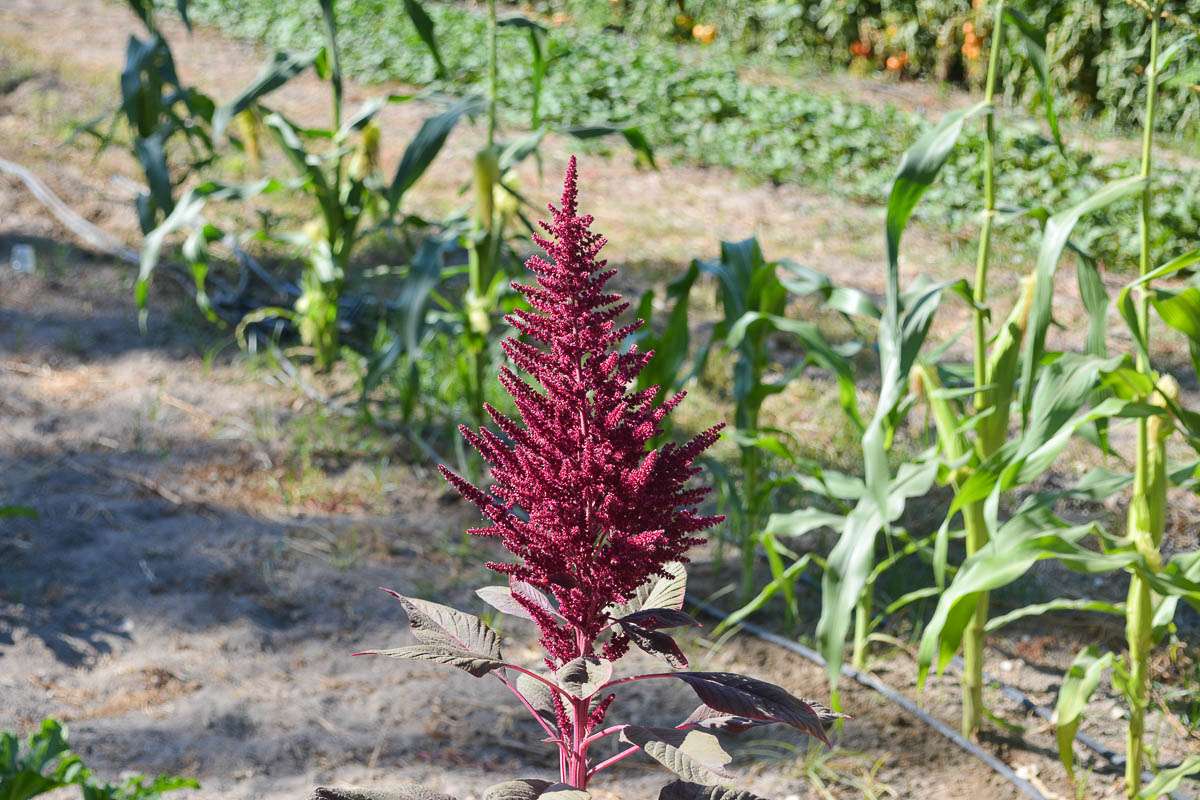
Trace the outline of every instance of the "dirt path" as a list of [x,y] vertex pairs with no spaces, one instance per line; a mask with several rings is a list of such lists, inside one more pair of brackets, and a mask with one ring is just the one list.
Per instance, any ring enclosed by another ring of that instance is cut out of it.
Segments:
[[[359,648],[407,643],[401,612],[376,586],[384,585],[480,611],[470,589],[489,582],[479,550],[463,558],[459,534],[475,519],[462,505],[442,503],[443,488],[424,468],[402,466],[403,444],[379,437],[369,458],[326,457],[329,423],[259,363],[223,352],[166,281],[155,291],[148,335],[138,334],[126,269],[79,250],[16,181],[0,177],[0,499],[32,505],[40,520],[0,520],[0,730],[25,730],[47,714],[70,722],[72,742],[94,770],[111,780],[125,770],[193,775],[204,787],[194,798],[301,798],[314,784],[419,781],[469,800],[501,777],[552,772],[537,731],[493,685],[446,669],[347,657]],[[769,256],[792,256],[828,272],[839,283],[882,292],[880,213],[791,187],[745,186],[725,171],[667,168],[657,174],[634,170],[621,157],[586,159],[581,176],[615,262],[658,277],[694,256],[715,254],[718,240],[758,234]],[[95,0],[69,0],[50,14],[37,0],[10,0],[0,8],[0,155],[33,167],[74,209],[135,244],[128,159],[115,150],[94,161],[84,145],[59,148],[69,121],[86,119],[109,103],[132,20],[124,7]],[[835,752],[807,751],[806,739],[773,730],[738,758],[752,788],[777,800],[815,796],[808,776],[819,776],[839,798],[892,791],[897,798],[1015,798],[993,773],[871,693],[844,686],[842,703],[853,715]],[[1112,631],[1019,629],[993,639],[992,662],[1041,702],[1052,702],[1060,670],[1078,643],[1112,635]],[[688,648],[694,666],[757,674],[809,697],[827,696],[822,669],[741,637],[712,652],[700,641]],[[171,32],[184,76],[205,69],[205,85],[225,98],[254,75],[262,54],[210,32]],[[480,130],[461,128],[414,196],[430,214],[451,207]],[[1042,730],[1020,741],[992,737],[988,744],[1005,760],[1066,794],[1051,735]],[[662,724],[658,711],[684,715],[695,703],[684,689],[640,686],[618,700],[617,719]],[[919,230],[907,239],[909,270],[951,274],[970,258]],[[599,798],[649,799],[663,775],[630,758]],[[316,81],[301,79],[279,96],[281,106],[301,120],[319,119],[326,98]],[[950,678],[927,687],[922,703],[952,724],[957,688]],[[428,110],[408,105],[388,109],[384,127],[402,143]],[[912,663],[898,654],[873,665],[884,679],[911,693]],[[6,264],[15,241],[37,245],[39,275],[16,275]],[[505,652],[530,664],[538,660],[528,630],[509,626]],[[992,692],[995,711],[1014,723],[1032,724],[1011,702]],[[567,151],[557,141],[549,147],[546,174],[557,174]],[[1097,797],[1113,785],[1111,776],[1096,774],[1091,783]],[[381,90],[351,86],[350,104]],[[1112,720],[1097,731],[1119,743]],[[401,152],[393,141],[384,152],[388,164]],[[545,194],[532,170],[526,184]]]

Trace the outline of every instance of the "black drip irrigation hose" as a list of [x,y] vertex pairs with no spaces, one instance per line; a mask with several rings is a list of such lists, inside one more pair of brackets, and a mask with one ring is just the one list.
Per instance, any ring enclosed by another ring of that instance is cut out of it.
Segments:
[[[925,723],[960,748],[989,766],[1025,795],[1036,800],[1047,800],[1044,794],[1029,782],[1021,778],[1004,762],[967,739],[944,723],[922,710],[913,702],[885,684],[874,676],[844,664],[840,668],[841,674],[882,695]],[[757,625],[743,621],[736,626],[758,638],[801,656],[821,667],[827,663],[821,654],[792,640],[766,630]],[[1036,703],[1017,689],[1004,683],[988,673],[983,674],[984,679],[999,686],[1004,694],[1018,703],[1027,711],[1031,710],[1047,721],[1052,720],[1053,711]],[[1125,757],[1084,735],[1077,733],[1075,739],[1116,767],[1125,765]],[[688,604],[722,620],[730,615],[707,602],[698,600],[689,595],[687,599]],[[1167,794],[1173,800],[1196,800],[1177,791]],[[1152,773],[1143,772],[1143,781],[1148,782],[1153,779]],[[961,669],[962,661],[957,656],[951,663]]]

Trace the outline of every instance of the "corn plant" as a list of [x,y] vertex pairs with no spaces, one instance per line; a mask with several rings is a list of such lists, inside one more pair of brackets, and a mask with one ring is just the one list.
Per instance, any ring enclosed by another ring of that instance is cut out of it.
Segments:
[[[578,215],[575,159],[570,160],[561,203],[546,230],[552,238],[535,238],[551,260],[529,259],[537,284],[517,286],[531,307],[510,313],[507,320],[524,338],[507,338],[503,347],[515,366],[535,379],[541,390],[505,366],[499,379],[512,396],[523,424],[489,408],[503,437],[490,430],[462,428],[463,436],[489,463],[494,484],[487,493],[443,466],[444,477],[482,512],[488,524],[470,533],[499,540],[514,560],[488,564],[509,583],[479,590],[482,598],[502,612],[535,622],[549,673],[514,664],[503,657],[499,638],[481,619],[449,607],[397,594],[419,644],[368,653],[448,664],[478,677],[491,674],[510,690],[546,733],[559,754],[559,780],[527,779],[507,781],[489,789],[488,796],[586,798],[595,775],[630,756],[643,752],[680,776],[659,798],[737,797],[752,800],[748,793],[710,788],[734,779],[724,768],[730,759],[711,730],[735,731],[772,723],[788,724],[827,743],[823,725],[841,716],[765,682],[731,673],[689,671],[686,656],[666,630],[696,624],[683,608],[686,552],[701,541],[694,535],[721,522],[721,517],[701,515],[694,507],[709,490],[687,487],[696,457],[719,439],[720,425],[707,429],[687,443],[646,450],[664,417],[681,402],[681,394],[656,405],[654,387],[638,391],[632,383],[653,354],[618,347],[638,324],[617,328],[615,320],[628,306],[603,288],[615,273],[596,258],[605,240],[589,230],[593,217]],[[629,724],[603,725],[620,686],[633,680],[678,679],[695,691],[702,704],[678,725],[663,728]],[[614,665],[633,645],[664,661],[677,671],[613,677]],[[620,741],[615,754],[593,757],[590,750]]]
[[[741,555],[741,603],[748,603],[754,595],[754,569],[761,540],[775,580],[784,572],[781,547],[774,538],[761,539],[773,491],[780,484],[767,462],[769,452],[787,456],[787,449],[777,431],[763,428],[759,419],[765,400],[785,390],[810,363],[832,371],[838,385],[839,400],[848,417],[861,427],[849,357],[859,348],[856,342],[833,347],[813,323],[785,317],[788,297],[833,291],[826,278],[791,260],[766,261],[755,238],[736,242],[721,242],[721,258],[692,264],[717,278],[723,318],[713,329],[711,340],[697,356],[697,372],[702,370],[714,346],[733,356],[733,394],[736,426],[732,434],[739,447],[740,460],[737,480],[728,475],[723,482],[735,540]],[[800,344],[806,353],[778,376],[768,379],[768,372],[776,365],[768,342],[776,335],[783,335]],[[786,598],[790,623],[796,607],[790,580],[780,584]]]
[[[147,234],[175,209],[177,189],[194,172],[210,164],[214,157],[211,127],[215,106],[211,98],[196,88],[184,85],[178,75],[169,43],[157,25],[156,4],[148,0],[127,0],[128,6],[145,27],[146,39],[131,35],[126,47],[126,59],[120,75],[120,104],[113,114],[107,131],[101,131],[99,125],[108,114],[79,127],[75,133],[86,133],[98,138],[100,150],[114,143],[118,121],[123,121],[130,135],[132,152],[146,179],[146,188],[134,199],[141,232]],[[190,31],[186,0],[177,0],[177,10]],[[177,149],[174,143],[182,141],[187,150]]]

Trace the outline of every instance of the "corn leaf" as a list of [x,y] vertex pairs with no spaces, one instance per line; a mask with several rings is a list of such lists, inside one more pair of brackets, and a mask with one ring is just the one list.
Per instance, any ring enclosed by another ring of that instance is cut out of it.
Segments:
[[213,139],[219,138],[236,115],[249,108],[262,98],[285,84],[312,65],[318,54],[314,53],[297,55],[292,55],[282,52],[276,52],[260,69],[253,81],[232,100],[218,107],[213,116]]
[[1087,704],[1098,685],[1103,669],[1111,664],[1112,652],[1100,656],[1096,645],[1090,645],[1078,653],[1063,680],[1059,693],[1055,711],[1057,745],[1061,762],[1066,769],[1070,779],[1074,784],[1074,763],[1073,742]]
[[1082,217],[1141,191],[1145,185],[1145,179],[1135,176],[1112,182],[1079,204],[1051,216],[1046,222],[1036,268],[1036,282],[1021,373],[1020,394],[1023,419],[1029,420],[1034,384],[1034,373],[1044,356],[1046,335],[1051,322],[1054,274],[1071,232]]
[[388,190],[388,202],[391,213],[395,214],[405,193],[423,174],[440,151],[451,131],[463,116],[478,113],[483,107],[481,98],[471,97],[457,102],[445,111],[424,120],[417,133],[405,149]]
[[1160,771],[1151,782],[1144,786],[1137,796],[1137,800],[1154,800],[1175,790],[1182,782],[1184,778],[1200,773],[1200,755],[1191,755],[1180,764],[1173,768]]
[[419,36],[430,52],[434,60],[439,78],[446,78],[446,69],[440,53],[433,21],[418,0],[403,0],[405,11],[415,28]]
[[1065,152],[1054,107],[1048,76],[1048,62],[1046,50],[1046,33],[1023,14],[1010,6],[1006,6],[1004,10],[1005,20],[1019,32],[1028,58],[1041,87],[1046,108],[1047,120],[1055,142],[1061,152]]

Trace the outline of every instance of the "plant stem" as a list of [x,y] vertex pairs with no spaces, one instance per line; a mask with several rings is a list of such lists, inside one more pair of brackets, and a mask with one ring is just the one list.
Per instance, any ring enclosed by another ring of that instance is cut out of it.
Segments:
[[[1128,797],[1135,797],[1141,789],[1145,713],[1148,703],[1147,672],[1152,640],[1152,601],[1149,585],[1141,574],[1134,572],[1131,579],[1127,604],[1126,633],[1130,663],[1128,694],[1130,713],[1128,728],[1125,785]],[[1134,490],[1129,509],[1129,531],[1135,541],[1157,549],[1162,537],[1163,514],[1150,514],[1152,482],[1158,483],[1151,474],[1153,449],[1159,447],[1158,436],[1151,437],[1150,420],[1144,417],[1138,420],[1137,446]],[[1161,1],[1154,0],[1151,15],[1151,36],[1140,176],[1145,180],[1141,201],[1139,275],[1143,277],[1150,271],[1151,259],[1150,249],[1152,144],[1158,79],[1158,50]],[[1138,299],[1137,321],[1149,350],[1149,285],[1144,285]],[[1138,372],[1154,378],[1146,356],[1139,350],[1136,364]]]
[[855,624],[852,657],[852,666],[860,671],[866,669],[866,658],[867,638],[869,633],[873,601],[873,582],[868,581],[860,594],[855,607]]
[[493,146],[495,140],[497,105],[497,75],[498,71],[497,48],[497,25],[496,4],[495,0],[489,0],[488,35],[488,114],[487,143],[489,148]]
[[[986,119],[986,140],[984,146],[984,206],[977,256],[976,273],[973,293],[975,410],[977,414],[985,412],[991,403],[984,388],[989,383],[987,351],[987,274],[989,265],[991,234],[995,209],[995,90],[998,77],[1000,56],[1003,42],[1004,2],[1000,0],[995,4],[991,46],[984,101],[990,105]],[[962,712],[961,729],[964,736],[971,737],[981,726],[983,708],[982,685],[983,652],[986,639],[985,626],[988,613],[989,597],[987,592],[978,592],[975,607],[963,635],[963,650],[965,666],[962,677]],[[968,557],[982,549],[990,539],[981,501],[968,505],[964,510],[966,529],[966,551]],[[991,437],[980,436],[977,443],[979,461],[986,459],[995,445]]]

